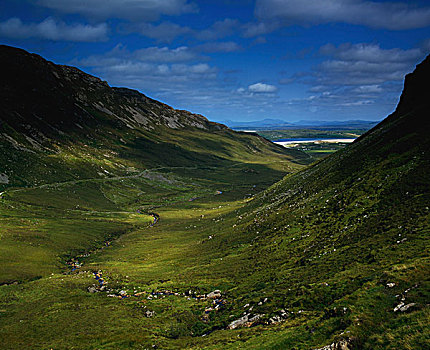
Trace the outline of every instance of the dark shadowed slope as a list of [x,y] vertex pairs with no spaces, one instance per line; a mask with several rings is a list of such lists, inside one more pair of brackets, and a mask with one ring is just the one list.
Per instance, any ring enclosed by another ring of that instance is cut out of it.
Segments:
[[[220,124],[210,122],[201,115],[174,109],[133,90],[122,88],[112,88],[105,82],[73,67],[57,65],[45,60],[40,56],[7,46],[0,46],[0,74],[1,78],[0,95],[0,144],[1,150],[0,161],[2,165],[0,186],[22,186],[76,179],[103,177],[107,174],[116,175],[128,175],[130,169],[143,169],[164,166],[171,167],[194,166],[198,163],[210,166],[229,166],[242,162],[258,163],[281,170],[293,170],[298,167],[291,162],[309,162],[308,157],[304,153],[285,150],[260,137],[237,133]],[[289,163],[290,167],[285,164],[274,165],[275,159]],[[271,166],[264,160],[273,157]]]

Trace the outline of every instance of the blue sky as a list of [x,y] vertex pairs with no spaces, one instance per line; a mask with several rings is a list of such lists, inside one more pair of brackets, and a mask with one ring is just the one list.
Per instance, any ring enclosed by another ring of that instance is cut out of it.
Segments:
[[414,0],[401,2],[353,0],[211,0],[204,1],[176,0],[1,0],[0,5],[0,43],[20,47],[60,64],[74,65],[109,82],[110,86],[126,86],[178,108],[202,114],[214,121],[230,120],[247,121],[275,118],[287,121],[312,120],[380,120],[393,111],[402,89],[404,75],[409,72],[430,53],[430,3],[426,0]]

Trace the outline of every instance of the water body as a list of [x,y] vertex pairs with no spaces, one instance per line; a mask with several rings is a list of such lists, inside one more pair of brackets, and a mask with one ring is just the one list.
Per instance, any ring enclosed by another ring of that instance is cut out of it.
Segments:
[[287,139],[280,139],[272,142],[279,144],[283,146],[294,144],[303,143],[352,143],[355,139],[356,138],[340,139],[342,138],[335,139],[313,138],[291,138]]

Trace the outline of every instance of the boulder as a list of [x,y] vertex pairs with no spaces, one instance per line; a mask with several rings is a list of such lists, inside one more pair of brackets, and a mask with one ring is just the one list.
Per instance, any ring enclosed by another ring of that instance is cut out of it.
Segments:
[[403,312],[407,311],[407,310],[417,304],[413,303],[410,303],[408,304],[403,306],[399,308],[399,311]]
[[228,329],[234,329],[245,325],[249,320],[248,315],[246,315],[234,321],[229,324]]
[[145,313],[146,317],[150,318],[151,317],[155,315],[155,311],[153,311],[147,310]]
[[208,293],[207,296],[208,299],[214,299],[222,297],[220,296],[222,295],[220,290],[215,290],[215,291]]
[[350,344],[348,340],[341,340],[339,341],[323,347],[322,348],[314,349],[315,350],[351,350]]

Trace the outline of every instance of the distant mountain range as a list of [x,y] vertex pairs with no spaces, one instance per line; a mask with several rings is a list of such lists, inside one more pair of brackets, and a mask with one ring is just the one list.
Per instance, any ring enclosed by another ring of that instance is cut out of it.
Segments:
[[246,122],[227,120],[221,121],[220,123],[224,124],[231,128],[240,130],[247,129],[283,129],[311,128],[316,129],[354,129],[358,128],[363,129],[369,129],[376,125],[379,121],[353,120],[339,121],[303,120],[296,122],[289,122],[279,119],[262,119],[264,120]]

